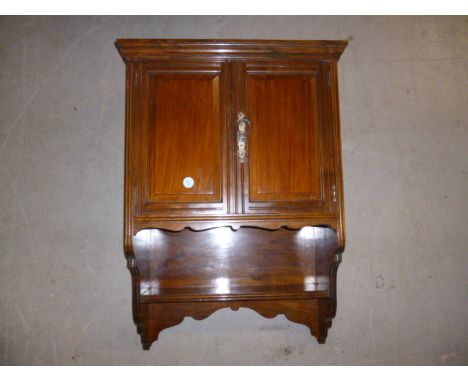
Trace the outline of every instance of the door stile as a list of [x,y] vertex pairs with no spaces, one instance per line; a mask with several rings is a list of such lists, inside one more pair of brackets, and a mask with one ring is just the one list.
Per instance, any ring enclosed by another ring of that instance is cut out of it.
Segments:
[[240,112],[244,112],[245,104],[245,80],[244,76],[245,68],[245,63],[238,61],[234,61],[232,64],[233,71],[232,76],[233,83],[232,81],[233,96],[232,109],[233,111],[231,116],[232,128],[231,130],[232,134],[232,147],[231,156],[236,170],[235,174],[236,184],[235,190],[236,198],[236,205],[235,214],[241,214],[245,213],[245,198],[248,197],[248,184],[245,184],[246,177],[245,174],[246,170],[245,166],[248,165],[248,158],[246,163],[241,163],[239,159],[238,153],[237,132],[238,128],[237,119]]

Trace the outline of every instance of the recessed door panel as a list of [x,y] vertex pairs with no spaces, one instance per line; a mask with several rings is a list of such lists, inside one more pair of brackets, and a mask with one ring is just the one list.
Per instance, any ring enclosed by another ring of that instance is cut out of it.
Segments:
[[248,114],[252,121],[250,153],[250,200],[255,201],[280,200],[302,200],[319,199],[321,188],[318,133],[316,83],[315,77],[305,76],[266,75],[262,76],[248,76],[247,87],[247,102]]
[[241,71],[244,87],[242,99],[239,103],[239,110],[246,114],[250,121],[248,137],[248,159],[243,165],[244,213],[278,213],[296,210],[305,214],[313,212],[325,211],[330,194],[329,185],[328,162],[323,155],[330,143],[326,130],[326,106],[322,102],[322,95],[325,90],[321,65],[317,63],[284,62],[246,63]]
[[150,201],[221,201],[221,161],[220,142],[221,136],[219,108],[219,74],[208,76],[166,75],[152,76],[149,83],[151,96],[154,100],[152,124],[150,126]]
[[225,114],[227,99],[225,63],[211,63],[199,64],[182,62],[178,65],[148,64],[143,71],[143,98],[146,105],[143,109],[144,135],[148,138],[143,140],[143,150],[146,185],[143,191],[143,209],[147,211],[157,211],[163,214],[179,210],[181,214],[190,215],[204,213],[221,213],[225,208],[225,170],[226,162],[224,146],[226,142]]

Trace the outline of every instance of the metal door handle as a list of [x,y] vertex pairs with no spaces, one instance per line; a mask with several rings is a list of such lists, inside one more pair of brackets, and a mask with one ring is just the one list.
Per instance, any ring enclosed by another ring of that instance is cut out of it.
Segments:
[[247,154],[248,150],[247,145],[248,144],[247,139],[248,129],[251,123],[249,119],[241,112],[238,115],[237,121],[238,127],[237,134],[238,154],[240,163],[246,162],[247,158]]

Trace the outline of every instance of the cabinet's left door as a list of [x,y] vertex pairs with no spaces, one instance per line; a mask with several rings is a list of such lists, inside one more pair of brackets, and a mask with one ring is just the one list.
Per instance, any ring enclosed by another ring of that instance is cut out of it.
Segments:
[[227,154],[227,132],[229,95],[227,66],[225,62],[174,60],[166,61],[138,63],[134,69],[134,78],[137,91],[131,105],[136,115],[133,126],[133,147],[136,151],[134,156],[136,164],[133,169],[136,173],[134,186],[137,192],[137,215],[148,218],[188,217],[226,214],[228,210],[229,187],[228,172],[230,158]]

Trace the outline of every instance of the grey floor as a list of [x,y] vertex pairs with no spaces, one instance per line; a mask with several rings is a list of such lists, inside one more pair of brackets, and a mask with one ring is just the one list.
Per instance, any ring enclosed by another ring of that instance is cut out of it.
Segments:
[[[0,364],[307,364],[468,364],[468,80],[468,17],[31,17],[25,18],[1,17],[0,24]],[[340,62],[341,105],[348,243],[338,275],[338,313],[325,345],[318,345],[305,327],[288,322],[283,316],[268,320],[247,309],[221,310],[202,322],[187,318],[180,326],[164,331],[149,352],[142,351],[131,317],[130,278],[122,252],[124,113],[124,66],[112,42],[119,37],[331,39],[351,40]]]

